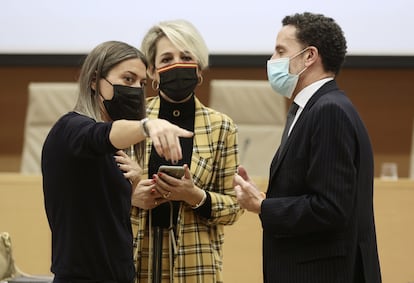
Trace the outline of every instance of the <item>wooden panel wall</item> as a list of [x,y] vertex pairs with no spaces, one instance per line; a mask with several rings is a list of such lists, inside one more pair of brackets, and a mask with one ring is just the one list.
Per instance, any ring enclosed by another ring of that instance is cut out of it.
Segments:
[[[409,163],[409,158],[414,115],[414,92],[413,87],[414,69],[371,69],[347,68],[342,71],[337,80],[341,88],[345,90],[358,109],[366,124],[372,140],[375,156],[376,176],[378,176],[381,162],[393,161],[398,163],[400,177],[408,177]],[[27,88],[30,81],[44,82],[59,81],[76,81],[78,74],[78,67],[16,67],[0,67],[0,103],[1,107],[0,114],[0,171],[14,172],[19,170],[23,141],[24,125],[27,103]],[[265,67],[261,68],[245,68],[215,67],[206,71],[204,75],[204,81],[197,91],[197,96],[208,106],[209,80],[214,79],[267,79]],[[149,86],[148,94],[153,94]]]

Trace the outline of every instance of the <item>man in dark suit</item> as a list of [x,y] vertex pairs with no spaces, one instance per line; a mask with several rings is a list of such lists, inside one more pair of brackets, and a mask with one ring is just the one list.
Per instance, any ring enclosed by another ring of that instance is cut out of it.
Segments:
[[270,167],[270,177],[266,196],[257,189],[241,165],[234,179],[234,188],[240,205],[248,210],[259,214],[263,230],[263,271],[265,283],[346,283],[357,282],[374,283],[381,282],[373,209],[373,155],[369,137],[363,122],[352,103],[338,87],[334,79],[343,64],[346,52],[346,42],[342,30],[333,19],[320,14],[304,13],[285,17],[282,21],[282,27],[277,36],[275,50],[267,66],[269,83],[280,94],[293,99],[290,113],[292,124],[286,126],[286,133]]

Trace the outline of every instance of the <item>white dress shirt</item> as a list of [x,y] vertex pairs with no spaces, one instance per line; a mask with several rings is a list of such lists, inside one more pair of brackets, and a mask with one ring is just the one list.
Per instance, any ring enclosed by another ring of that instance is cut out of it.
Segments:
[[319,88],[327,82],[333,80],[333,77],[329,77],[315,82],[306,87],[299,92],[294,99],[294,101],[299,107],[297,111],[294,119],[289,130],[288,135],[289,135],[301,113],[309,100]]

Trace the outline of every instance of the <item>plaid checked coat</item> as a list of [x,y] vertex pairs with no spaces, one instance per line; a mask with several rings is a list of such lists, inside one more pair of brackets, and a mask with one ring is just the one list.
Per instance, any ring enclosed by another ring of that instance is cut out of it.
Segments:
[[[236,222],[243,212],[236,200],[232,182],[238,163],[237,129],[232,120],[226,115],[204,106],[199,100],[195,97],[195,116],[194,141],[191,164],[194,184],[210,193],[212,205],[211,219],[206,219],[200,216],[186,203],[181,203],[176,230],[177,244],[177,253],[173,256],[174,266],[174,282],[180,283],[201,282],[223,282],[222,269],[223,264],[222,260],[223,256],[222,249],[224,241],[223,225],[231,225]],[[133,206],[131,214],[132,225],[134,236],[134,260],[137,272],[148,267],[139,265],[148,260],[142,260],[143,251],[144,237],[148,211]],[[159,96],[147,98],[147,114],[150,119],[158,117],[160,103]],[[147,164],[152,144],[151,140],[147,139],[145,164]],[[148,173],[145,165],[144,176]]]

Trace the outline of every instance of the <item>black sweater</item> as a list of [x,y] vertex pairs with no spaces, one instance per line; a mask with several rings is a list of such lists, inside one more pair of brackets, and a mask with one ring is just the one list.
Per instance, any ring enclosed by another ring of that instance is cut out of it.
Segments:
[[114,153],[118,150],[109,142],[109,133],[113,123],[98,123],[92,119],[74,112],[70,112],[62,117],[51,130],[44,144],[42,154],[42,164],[43,184],[45,208],[52,234],[52,263],[51,270],[59,282],[82,282],[86,281],[101,282],[132,282],[134,277],[134,269],[132,251],[132,234],[129,214],[131,205],[131,186],[118,167],[114,159]]

